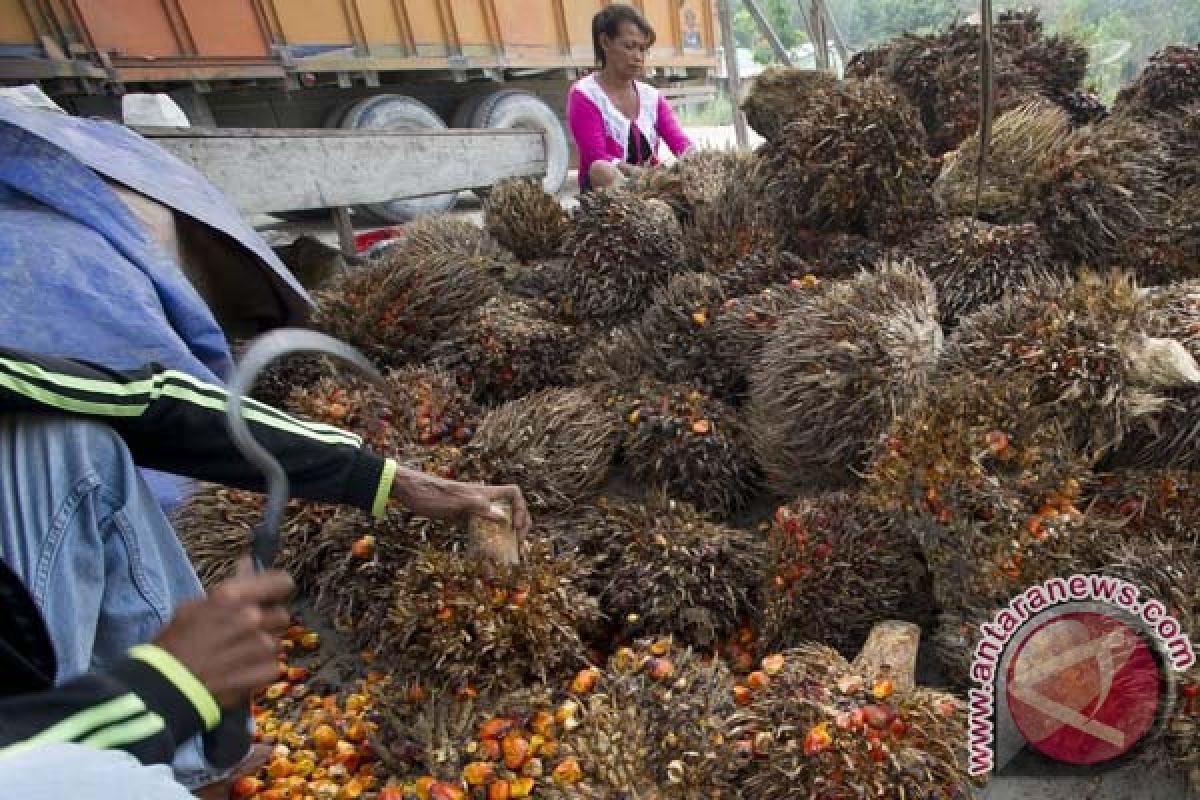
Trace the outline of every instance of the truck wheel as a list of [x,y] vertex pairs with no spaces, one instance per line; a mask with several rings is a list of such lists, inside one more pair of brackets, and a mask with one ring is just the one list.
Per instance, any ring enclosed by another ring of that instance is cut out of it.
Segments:
[[[416,130],[445,129],[446,125],[436,113],[416,99],[402,95],[384,94],[370,97],[356,103],[347,110],[339,126],[343,128],[365,130]],[[389,223],[398,223],[408,221],[416,217],[447,211],[454,207],[458,198],[457,191],[425,197],[401,199],[363,206],[371,215]]]
[[568,176],[569,148],[566,134],[562,124],[553,110],[537,96],[528,92],[516,90],[506,90],[492,93],[483,97],[472,114],[470,127],[490,129],[526,129],[543,131],[546,135],[547,155],[547,171],[543,182],[544,190],[555,196],[562,188]]

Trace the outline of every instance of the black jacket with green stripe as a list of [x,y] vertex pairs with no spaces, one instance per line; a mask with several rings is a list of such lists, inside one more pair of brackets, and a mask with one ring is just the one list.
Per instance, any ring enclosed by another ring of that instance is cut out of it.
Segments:
[[[209,694],[186,669],[164,651],[149,645],[132,649],[127,659],[102,673],[89,673],[55,685],[56,667],[53,647],[40,613],[19,577],[0,559],[0,757],[44,743],[69,742],[127,750],[145,763],[170,761],[179,742],[217,725],[221,714]],[[0,347],[0,414],[48,414],[81,416],[103,421],[123,437],[137,464],[241,488],[263,490],[262,476],[234,447],[225,424],[225,390],[182,373],[153,365],[134,371],[118,371],[78,361],[37,355]],[[289,476],[293,493],[307,499],[354,506],[380,515],[388,499],[396,465],[365,450],[357,436],[330,426],[300,420],[251,400],[245,408],[254,436],[280,460]]]

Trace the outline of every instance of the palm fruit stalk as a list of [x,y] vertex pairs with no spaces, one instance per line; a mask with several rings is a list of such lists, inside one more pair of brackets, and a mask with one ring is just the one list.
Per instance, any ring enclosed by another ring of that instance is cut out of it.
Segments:
[[755,78],[741,105],[749,124],[760,136],[769,141],[774,141],[779,138],[787,124],[806,113],[806,105],[813,90],[833,88],[838,80],[832,73],[824,71],[777,67],[769,67]]
[[484,419],[463,454],[462,478],[497,484],[515,484],[520,486],[528,502],[536,509],[567,507],[599,489],[607,479],[620,441],[620,422],[616,414],[604,408],[581,389],[545,389],[506,404],[490,412]]
[[[233,575],[238,561],[249,556],[254,530],[263,520],[266,502],[265,495],[255,492],[207,484],[197,490],[171,514],[172,525],[203,585],[209,589]],[[286,561],[305,549],[336,510],[331,506],[293,499],[287,507],[281,530],[282,551],[281,560]]]
[[551,320],[553,309],[546,303],[505,296],[497,296],[462,319],[429,351],[429,359],[454,375],[462,388],[484,405],[498,405],[540,389],[567,384],[570,379],[570,366],[583,342],[578,328]]
[[702,510],[726,517],[745,506],[761,486],[761,473],[755,461],[744,423],[735,409],[686,384],[665,384],[644,380],[609,397],[608,404],[625,422],[623,456],[631,477],[641,485],[661,490]]
[[803,113],[787,126],[778,140],[764,145],[759,151],[770,176],[766,184],[768,195],[788,199],[771,205],[777,241],[788,250],[794,233],[802,229],[856,233],[886,240],[899,239],[919,221],[932,213],[932,199],[925,177],[926,168],[925,137],[913,107],[884,80],[870,79],[812,91]]
[[1175,113],[1190,104],[1200,100],[1200,45],[1169,45],[1151,57],[1146,66],[1136,80],[1118,93],[1113,108],[1114,113],[1146,118],[1161,113]]
[[956,218],[935,226],[908,244],[903,252],[923,269],[936,289],[941,322],[946,329],[955,326],[959,319],[1012,293],[1032,289],[1048,279],[1066,277],[1066,268],[1054,261],[1048,244],[1035,225],[994,226],[967,218]]
[[766,545],[757,534],[720,525],[687,504],[653,493],[643,502],[608,497],[580,505],[552,521],[554,533],[575,548],[588,563],[587,586],[614,627],[618,640],[653,632],[671,634],[686,644],[707,648],[728,637],[753,613],[756,590],[765,566]]
[[493,187],[484,204],[484,223],[487,231],[498,243],[524,262],[553,257],[561,254],[569,232],[570,220],[558,200],[545,192],[540,180],[533,178],[519,178],[502,181]]
[[730,735],[744,763],[745,777],[739,785],[746,796],[759,797],[832,800],[849,797],[906,798],[913,797],[950,800],[975,796],[975,785],[967,775],[966,704],[950,694],[913,686],[911,674],[878,670],[872,652],[879,649],[874,631],[860,658],[851,664],[830,647],[808,644],[764,658],[756,679],[735,687],[735,697],[743,709],[730,720]]
[[415,253],[403,248],[394,248],[376,262],[347,274],[342,280],[316,296],[315,327],[360,349],[381,366],[396,366],[423,361],[428,350],[443,333],[470,311],[480,306],[498,292],[499,287],[488,268],[454,254],[450,249],[420,248],[411,243]]
[[765,473],[768,485],[779,494],[792,496],[819,486],[831,488],[853,484],[895,417],[901,417],[923,397],[943,343],[934,290],[925,276],[911,265],[890,264],[874,274],[864,274],[855,280],[830,286],[782,320],[760,354],[751,376],[750,398],[747,411],[754,452]]
[[773,652],[811,641],[825,643],[848,655],[857,654],[873,625],[886,619],[908,619],[920,623],[930,613],[931,601],[926,592],[926,572],[917,539],[900,518],[872,506],[869,498],[858,494],[835,492],[797,500],[776,510],[769,534],[771,553],[770,569],[762,593],[760,635],[761,646]]
[[392,598],[389,619],[378,651],[380,659],[396,673],[411,675],[427,685],[470,687],[485,694],[499,689],[507,690],[569,674],[583,665],[586,654],[580,632],[594,627],[599,619],[595,601],[584,593],[573,557],[554,557],[545,542],[535,541],[528,546],[519,565],[505,568],[478,558],[434,548],[421,549],[404,569],[392,575]]
[[670,207],[664,201],[643,199],[628,191],[612,189],[587,193],[581,196],[568,247],[572,257],[570,267],[566,272],[566,311],[581,319],[613,322],[637,314],[648,306],[652,289],[665,285],[673,273],[684,270],[685,256],[680,226]]

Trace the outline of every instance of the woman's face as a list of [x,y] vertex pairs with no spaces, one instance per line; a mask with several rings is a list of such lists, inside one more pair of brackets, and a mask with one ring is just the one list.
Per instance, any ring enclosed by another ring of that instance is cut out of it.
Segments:
[[643,74],[646,52],[648,48],[648,37],[633,23],[626,21],[621,23],[616,37],[610,37],[606,34],[601,34],[601,46],[605,54],[606,68],[614,76],[630,80],[634,80]]

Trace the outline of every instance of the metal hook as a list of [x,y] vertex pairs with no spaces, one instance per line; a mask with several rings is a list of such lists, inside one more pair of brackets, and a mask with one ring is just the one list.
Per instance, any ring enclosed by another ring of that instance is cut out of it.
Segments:
[[314,352],[332,356],[346,362],[371,383],[388,393],[387,385],[383,377],[365,356],[349,345],[327,335],[311,330],[285,328],[271,331],[254,339],[244,353],[229,382],[228,389],[227,424],[233,442],[244,457],[265,474],[267,487],[267,502],[263,522],[253,531],[252,550],[257,569],[262,570],[272,567],[280,547],[280,530],[290,491],[287,474],[277,459],[253,437],[245,417],[245,396],[253,386],[258,375],[275,359],[299,352]]

